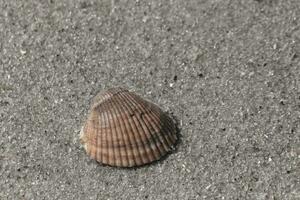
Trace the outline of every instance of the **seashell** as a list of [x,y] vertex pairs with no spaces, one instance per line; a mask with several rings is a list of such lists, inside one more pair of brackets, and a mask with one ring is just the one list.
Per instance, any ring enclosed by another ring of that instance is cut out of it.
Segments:
[[89,156],[102,164],[106,164],[111,166],[126,167],[141,166],[152,162],[158,160],[173,149],[177,140],[177,129],[171,118],[166,115],[158,106],[142,98],[134,93],[122,88],[113,88],[98,94],[94,99],[87,120],[82,128],[80,135],[80,140]]

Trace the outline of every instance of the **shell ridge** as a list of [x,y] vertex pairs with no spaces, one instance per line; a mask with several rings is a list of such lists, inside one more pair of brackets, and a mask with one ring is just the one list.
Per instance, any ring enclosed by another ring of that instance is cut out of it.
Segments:
[[[97,159],[97,144],[98,140],[97,133],[98,127],[99,127],[97,123],[97,117],[94,113],[94,115],[92,115],[88,118],[88,122],[86,123],[87,129],[86,131],[90,129],[91,129],[92,133],[93,134],[89,134],[89,140],[91,144],[88,144],[87,147],[88,149],[87,154],[91,156],[92,158]],[[92,128],[88,127],[91,126],[92,126]]]
[[164,122],[168,117],[164,115],[162,117],[160,112],[159,114],[159,112],[152,109],[153,116],[154,115],[156,115],[160,120],[158,121],[161,127],[161,131],[165,134],[162,134],[170,149],[171,146],[173,146],[172,137],[173,130],[170,129],[170,124],[165,124]]
[[129,90],[127,90],[123,88],[117,87],[119,88],[113,88],[109,89],[106,91],[97,95],[96,96],[94,100],[93,101],[92,108],[93,108],[100,106],[103,102],[104,103],[120,93],[128,91]]
[[[144,135],[146,139],[146,144],[144,140],[142,140],[143,145],[144,149],[145,152],[144,152],[147,156],[149,161],[151,161],[156,160],[161,154],[160,155],[160,151],[158,156],[156,156],[155,149],[154,150],[152,146],[153,142],[150,140],[149,136],[152,137],[151,132],[152,131],[149,131],[148,127],[144,125],[142,125],[141,120],[140,122],[139,118],[135,117],[136,119],[134,120],[139,134],[140,138],[144,138],[140,135]],[[131,103],[130,102],[130,99],[128,99],[126,93],[125,95],[124,93],[123,98],[126,99],[128,104],[131,104],[131,107],[135,107],[137,106]],[[135,109],[134,109],[130,111],[133,112],[134,112]],[[151,153],[149,154],[150,153],[146,150],[150,150]],[[156,145],[155,142],[154,144]],[[148,146],[149,144],[149,147]]]
[[[99,137],[100,139],[100,147],[99,151],[100,153],[99,162],[103,163],[104,156],[103,155],[103,146],[104,136],[104,132],[102,132],[102,125],[105,126],[105,121],[103,124],[103,120],[100,120],[104,118],[104,112],[98,112],[100,113],[99,118],[99,119],[101,122],[101,127],[100,125],[99,130],[101,130],[101,136]],[[101,115],[101,119],[100,117]]]
[[[151,119],[158,119],[156,120],[158,121],[154,120],[154,123],[160,127],[164,128],[164,130],[166,129],[165,128],[170,126],[170,124],[167,125],[169,126],[164,126],[163,122],[162,124],[161,121],[162,118],[161,115],[162,114],[164,113],[162,111],[158,111],[158,109],[161,110],[156,105],[152,103],[142,99],[138,96],[136,95],[134,96],[139,98],[134,98],[134,99],[138,105],[142,106],[144,109],[149,111],[152,115],[148,115],[147,117]],[[172,130],[170,129],[167,130],[169,131],[164,131],[168,134],[168,135],[172,133]],[[146,102],[149,107],[150,108],[146,108],[143,102]],[[168,118],[167,116],[163,116],[163,118]],[[164,135],[165,137],[165,134]]]
[[111,99],[110,93],[106,93],[108,92],[104,93],[104,94],[99,96],[99,100],[96,102],[94,102],[93,107],[95,108],[99,106],[100,108],[101,106],[104,102],[106,102],[110,97]]
[[[145,123],[150,126],[155,130],[151,135],[153,140],[156,145],[157,148],[160,149],[158,145],[161,144],[164,150],[160,153],[165,154],[165,152],[163,151],[168,151],[168,145],[165,144],[165,141],[163,141],[165,136],[162,134],[161,133],[162,128],[159,122],[160,119],[152,113],[152,115],[145,115],[146,118],[147,116],[147,120],[143,119],[144,123]],[[140,97],[136,95],[134,96],[130,96],[128,95],[132,100],[133,101],[135,102],[136,106],[140,107],[141,109],[148,110],[150,114],[151,112],[151,107],[150,109],[145,107],[145,103],[143,100],[139,101]],[[147,101],[146,103],[148,103]]]
[[176,139],[173,142],[174,134],[176,137],[176,130],[173,129],[173,122],[171,122],[169,117],[165,115],[162,111],[158,111],[155,104],[149,103],[151,108],[149,109],[150,111],[153,115],[154,116],[159,119],[158,122],[160,126],[161,128],[162,126],[162,131],[166,134],[163,134],[164,137],[166,141],[170,147],[175,143]]
[[160,120],[157,120],[158,125],[156,125],[160,127],[160,130],[159,131],[162,138],[159,138],[161,143],[166,143],[167,145],[167,149],[165,150],[169,151],[170,147],[171,145],[172,147],[172,143],[170,139],[169,138],[169,134],[171,134],[167,127],[162,123],[161,124],[162,117],[159,116],[159,113],[152,112],[152,115],[150,116],[154,117],[154,116],[158,118]]
[[[104,143],[105,140],[105,145],[104,144],[103,142],[104,147],[105,146],[106,146],[108,151],[110,149],[110,145],[108,141],[109,138],[108,135],[107,127],[109,126],[108,121],[107,112],[103,112],[102,110],[103,114],[104,128],[102,128],[103,133],[104,137],[104,140],[102,140]],[[103,151],[102,154],[103,158],[102,163],[107,164],[111,163],[110,162],[109,154],[107,151],[106,155],[105,155]],[[103,110],[105,110],[104,104],[100,104],[102,105],[99,109],[102,107]]]
[[[136,138],[142,138],[140,132],[138,130],[137,124],[136,120],[133,119],[130,115],[127,115],[129,120],[132,122],[128,124],[132,127],[132,133],[133,133],[137,151],[138,151],[138,153],[142,163],[146,163],[147,161],[143,156],[143,154],[140,147],[138,143],[138,139]],[[128,103],[128,101],[124,101],[123,103],[124,107],[126,107],[127,110],[131,112],[134,110]],[[143,141],[141,142],[143,149],[147,150],[146,149],[146,147]],[[120,97],[121,96],[123,97],[122,99],[124,100],[124,92],[122,96],[122,94],[117,95]],[[149,161],[149,158],[147,158],[148,159]],[[148,157],[148,155],[146,156]]]
[[[122,115],[120,116],[122,117],[120,117],[122,121],[122,123],[120,123],[123,133],[123,135],[130,132],[129,128],[125,121],[126,121]],[[129,153],[130,152],[132,153],[133,156],[133,153],[132,147],[136,146],[135,145],[133,141],[134,140],[132,135],[129,135],[129,139],[128,139],[130,147],[131,148],[127,149]],[[123,109],[125,108],[119,107],[116,106],[117,111],[119,111],[121,113],[125,111],[127,111]],[[119,101],[119,97],[116,97],[115,99],[117,103],[120,103],[121,102],[121,98]],[[129,154],[128,152],[127,155],[128,162],[130,165],[130,161]],[[132,161],[133,159],[134,165],[138,163],[137,162],[134,157],[134,155]],[[129,146],[125,147],[128,148],[128,147]]]
[[[87,146],[87,154],[91,156],[91,147],[88,143]],[[87,140],[86,142],[87,144],[90,139],[90,137],[86,136],[86,140]],[[87,127],[86,129],[88,129]]]
[[[152,138],[155,138],[154,134],[153,136],[153,131],[149,131],[151,139],[155,142],[151,142],[150,140],[150,143],[154,143],[154,144],[156,148],[159,152],[160,155],[164,155],[164,151],[160,149],[158,145],[156,140]],[[125,95],[124,99],[125,97],[129,102],[129,100],[134,101],[129,94],[127,95],[126,93]],[[148,125],[152,127],[153,130],[155,130],[155,129],[151,123],[147,123]],[[135,105],[136,106],[140,107],[139,104],[138,106],[136,102]],[[159,130],[158,126],[156,129]],[[144,123],[145,123],[145,122],[143,119]]]
[[[129,97],[134,101],[137,106],[141,107],[145,110],[147,110],[153,115],[145,115],[148,119],[149,121],[147,124],[151,125],[151,121],[152,121],[155,125],[158,132],[158,133],[155,134],[157,135],[160,142],[163,146],[165,150],[165,151],[169,151],[170,148],[167,146],[171,146],[172,144],[166,137],[165,133],[168,133],[165,131],[165,127],[160,122],[161,119],[160,118],[159,113],[154,113],[153,109],[154,105],[153,107],[148,101],[145,101],[138,96],[136,95],[132,96]],[[151,107],[147,108],[146,108],[144,104],[145,102]],[[150,121],[149,119],[153,119]],[[160,134],[161,137],[159,137]]]
[[[148,135],[146,139],[149,144],[150,144],[150,148],[152,152],[152,153],[155,158],[154,160],[156,160],[163,155],[164,155],[165,152],[158,146],[157,139],[156,140],[157,136],[154,134],[153,133],[157,130],[155,129],[159,130],[159,128],[158,127],[154,128],[153,126],[155,126],[147,121],[147,123],[144,118],[141,116],[140,118],[143,122],[143,126],[141,122],[139,123],[141,126],[144,132]],[[132,102],[130,102],[133,103],[137,108],[138,106],[141,110],[142,108],[142,107],[136,103]],[[129,95],[125,97],[128,99],[130,98],[133,102],[134,101],[130,96],[131,95]],[[147,115],[143,115],[147,117],[149,116]],[[147,112],[146,108],[145,111]],[[147,132],[149,133],[147,134],[146,132]]]
[[[110,119],[112,119],[109,105],[110,101],[107,101],[107,103],[103,103],[103,107],[105,107],[106,113],[105,111],[106,118],[107,124],[108,122],[108,127],[105,127],[105,128],[110,131],[106,131],[110,134],[106,134],[110,136],[108,138],[111,140],[107,140],[107,144],[110,144],[107,146],[108,152],[108,162],[110,165],[114,165],[116,160],[115,156],[116,154],[113,142],[112,126],[111,126],[112,124]],[[109,153],[111,150],[111,154]]]
[[[94,145],[90,145],[91,152],[90,153],[91,157],[97,158],[96,157],[96,149]],[[95,130],[96,124],[95,123],[91,123],[93,124],[93,132]],[[92,119],[93,121],[94,119],[94,115]],[[89,138],[92,140],[93,140],[93,138]]]
[[167,125],[168,123],[169,131],[173,131],[170,133],[174,132],[174,134],[170,134],[170,139],[174,141],[172,142],[175,143],[178,138],[177,135],[177,131],[175,126],[171,120],[171,118],[167,117],[165,117],[164,120]]
[[86,122],[85,122],[83,127],[82,130],[81,136],[82,140],[82,144],[85,145],[86,149],[86,153],[89,155],[90,155],[89,152],[90,150],[88,142],[89,141],[88,134],[86,134],[88,129],[89,121],[90,116],[89,115]]
[[[138,143],[137,145],[136,140],[136,139],[134,134],[129,134],[128,133],[134,132],[133,131],[133,127],[132,129],[131,123],[126,123],[126,121],[122,116],[121,118],[122,120],[127,134],[128,134],[129,136],[130,146],[132,147],[130,147],[132,151],[132,160],[133,158],[134,165],[138,165],[138,160],[136,158],[134,149],[136,146],[136,151],[137,149]],[[118,94],[118,96],[116,96],[116,100],[118,103],[122,103],[122,99],[121,99]],[[126,112],[126,109],[124,107],[120,106],[119,108],[121,111],[122,112]],[[140,153],[139,152],[137,153],[140,158],[138,159],[141,159]]]
[[[174,136],[172,135],[176,135],[176,130],[172,127],[174,127],[174,125],[170,118],[163,113],[162,111],[158,111],[157,108],[155,108],[153,107],[157,105],[155,105],[150,103],[152,109],[150,109],[153,114],[158,115],[156,116],[160,119],[159,122],[160,124],[163,128],[166,133],[166,134],[170,140]],[[172,140],[171,143],[173,144]],[[172,134],[173,133],[175,134]]]
[[98,149],[99,143],[99,139],[98,135],[99,131],[99,127],[101,127],[101,124],[99,115],[97,115],[97,117],[95,121],[96,121],[97,119],[98,125],[95,130],[96,130],[96,135],[95,133],[96,137],[96,148],[97,146],[96,151],[96,157],[95,155],[96,160],[98,160],[99,152],[100,154],[100,149]]
[[[116,98],[112,98],[111,100],[111,104],[113,108],[112,110],[113,116],[114,114],[113,120],[116,128],[117,126],[117,120],[114,120],[115,117],[116,118],[117,118],[117,112],[119,112],[119,110],[118,110],[116,105],[114,105],[118,102],[116,102]],[[126,157],[125,155],[125,162],[123,159],[124,156],[122,156],[120,149],[119,147],[119,154],[121,162],[121,166],[126,166],[126,163],[128,166],[129,161],[128,154],[128,150],[126,146],[124,149]],[[117,128],[116,130],[117,134],[120,134],[122,138],[122,140],[125,144],[124,133],[121,132],[125,129],[122,127],[120,126],[122,126],[120,122],[118,123],[122,130],[120,132],[122,133],[117,132]],[[120,114],[120,118],[123,120],[122,116]],[[120,143],[119,141],[119,145],[120,147]]]
[[[117,118],[117,114],[116,116],[114,110],[114,106],[113,99],[115,98],[111,98],[111,100],[107,102],[108,104],[109,112],[111,116],[111,120],[109,120],[110,124],[112,124],[115,128],[113,132],[111,127],[110,125],[111,135],[111,137],[112,139],[115,135],[116,140],[118,140],[117,121],[115,119]],[[114,148],[115,144],[113,139],[111,141],[114,151],[113,150],[114,156],[114,162],[117,166],[122,165],[122,159],[117,159],[120,158],[121,158],[121,154],[120,149]],[[117,142],[119,146],[120,146],[120,142],[118,141]],[[120,162],[121,162],[121,164],[117,163]]]

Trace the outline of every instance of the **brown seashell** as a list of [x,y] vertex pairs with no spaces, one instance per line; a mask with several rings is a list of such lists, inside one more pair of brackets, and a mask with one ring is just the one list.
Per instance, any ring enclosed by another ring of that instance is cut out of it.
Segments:
[[88,118],[81,131],[80,138],[88,155],[92,158],[103,164],[122,167],[130,167],[143,165],[158,160],[172,150],[177,140],[176,126],[173,122],[158,106],[143,99],[134,93],[122,88],[113,88],[99,94],[94,98]]

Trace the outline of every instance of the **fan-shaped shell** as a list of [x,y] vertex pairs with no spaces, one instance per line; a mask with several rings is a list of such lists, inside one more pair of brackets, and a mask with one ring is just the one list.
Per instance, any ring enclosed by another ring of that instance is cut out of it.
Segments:
[[134,93],[122,88],[114,88],[99,94],[94,98],[88,118],[82,129],[80,134],[81,142],[84,146],[87,153],[90,157],[101,163],[113,166],[126,167],[140,166],[158,160],[173,148],[177,140],[176,128],[173,122],[158,106],[143,99]]

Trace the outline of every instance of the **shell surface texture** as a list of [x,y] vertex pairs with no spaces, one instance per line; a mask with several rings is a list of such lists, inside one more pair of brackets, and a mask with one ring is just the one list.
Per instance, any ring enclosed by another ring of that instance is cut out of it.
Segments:
[[89,114],[80,134],[80,140],[89,156],[99,162],[106,165],[121,167],[132,167],[144,165],[152,162],[158,160],[172,150],[178,138],[175,124],[172,119],[168,116],[156,105],[142,98],[134,93],[122,88],[113,88],[101,93],[94,98]]

